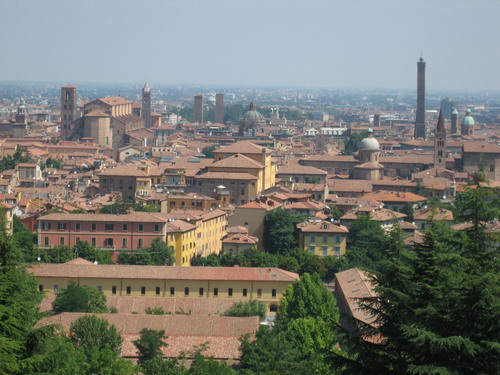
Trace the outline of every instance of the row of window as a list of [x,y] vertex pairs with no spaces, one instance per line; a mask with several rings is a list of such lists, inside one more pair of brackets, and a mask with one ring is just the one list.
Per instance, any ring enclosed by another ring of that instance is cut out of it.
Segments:
[[[57,227],[60,231],[68,229],[68,223],[64,222],[59,222]],[[42,230],[51,230],[51,222],[42,222]],[[105,224],[105,231],[110,231],[108,232],[114,231],[114,224]],[[137,232],[144,232],[144,224],[137,224]],[[74,228],[75,231],[81,231],[81,223],[75,223]],[[154,224],[153,232],[160,232],[160,224]],[[129,224],[122,224],[121,229],[123,231],[128,231],[129,227]],[[97,231],[97,223],[91,223],[91,231]]]
[[[328,248],[327,246],[323,246],[321,250],[322,252],[322,256],[328,256]],[[337,247],[334,247],[335,256],[340,257],[340,247],[336,246]],[[315,245],[311,245],[309,248],[310,251],[313,255],[316,254],[316,249]]]
[[[113,247],[114,245],[114,239],[112,238],[105,238],[102,245],[104,247]],[[144,245],[144,239],[142,238],[138,238],[137,241],[137,248],[142,248]],[[126,238],[122,238],[121,244],[122,248],[128,248],[128,239]],[[50,246],[50,242],[49,237],[45,236],[44,239],[44,246]],[[95,238],[91,238],[91,245],[95,247],[99,246],[101,246],[97,244],[97,239]],[[66,245],[65,241],[65,237],[61,236],[60,238],[59,236],[59,245]],[[75,239],[75,243],[77,243],[81,242],[81,238],[80,237],[76,237]],[[68,245],[70,245],[69,242]]]
[[[198,296],[204,296],[205,291],[203,287],[199,287],[198,290]],[[132,295],[132,286],[126,286],[126,295]],[[190,296],[190,288],[185,286],[184,291],[184,296]],[[161,287],[155,287],[155,294],[160,297],[161,294]],[[112,285],[111,291],[112,295],[117,295],[117,287]],[[140,289],[141,295],[146,295],[146,287],[141,285]],[[175,296],[175,287],[170,287],[169,290],[170,296]],[[243,288],[242,293],[243,297],[248,297],[248,288]],[[213,296],[218,296],[219,292],[219,288],[213,288]],[[56,283],[53,287],[54,292],[56,295],[59,291],[59,287]],[[229,288],[227,293],[229,297],[233,297],[233,288]],[[262,298],[262,289],[257,289],[257,298]],[[277,295],[277,290],[272,288],[272,296],[274,299]],[[39,291],[44,291],[44,285],[40,283],[39,287]],[[102,291],[102,286],[97,286],[98,291]]]
[[[327,235],[323,235],[322,238],[322,242],[324,243],[328,243],[328,239],[330,237]],[[337,236],[339,235],[335,236],[335,242],[336,244],[340,244],[341,242],[341,236]],[[316,236],[314,235],[310,235],[310,242],[312,243],[316,242]]]

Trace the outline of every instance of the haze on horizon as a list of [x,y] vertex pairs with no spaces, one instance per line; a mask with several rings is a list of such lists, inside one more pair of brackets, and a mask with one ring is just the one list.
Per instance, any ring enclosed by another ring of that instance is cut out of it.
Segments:
[[427,62],[427,90],[483,91],[496,90],[500,87],[500,2],[493,0],[466,1],[436,0],[320,0],[304,1],[290,0],[255,1],[227,0],[149,0],[90,0],[82,1],[44,0],[4,0],[0,5],[2,17],[0,32],[3,37],[0,58],[0,81],[123,82],[142,82],[147,79],[150,83],[200,85],[319,87],[330,88],[365,88],[416,89],[416,63],[421,54]]

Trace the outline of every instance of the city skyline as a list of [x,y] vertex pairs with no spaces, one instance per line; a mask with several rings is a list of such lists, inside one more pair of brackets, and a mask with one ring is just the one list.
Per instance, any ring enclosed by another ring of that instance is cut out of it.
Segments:
[[494,19],[500,4],[485,0],[473,4],[462,1],[408,1],[403,4],[390,0],[373,2],[277,1],[270,3],[257,1],[247,4],[242,2],[216,1],[208,3],[192,1],[148,2],[147,6],[135,0],[79,3],[66,3],[54,0],[41,3],[34,1],[8,2],[1,5],[5,20],[0,27],[4,35],[12,35],[4,43],[0,81],[129,82],[152,82],[170,85],[198,85],[372,89],[380,88],[410,90],[416,88],[416,64],[421,54],[427,62],[427,87],[429,91],[493,91],[500,85],[500,66],[491,62],[500,60],[497,38],[500,30]]

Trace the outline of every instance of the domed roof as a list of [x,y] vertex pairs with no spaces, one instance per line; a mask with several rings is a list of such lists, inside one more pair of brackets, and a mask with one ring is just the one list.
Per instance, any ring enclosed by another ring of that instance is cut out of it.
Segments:
[[248,111],[244,114],[244,118],[245,122],[250,123],[257,123],[265,120],[262,114],[256,110],[256,106],[255,102],[252,101],[250,105],[250,110]]
[[26,108],[26,106],[24,98],[22,98],[21,97],[20,102],[18,106],[19,109],[24,108]]
[[474,125],[475,123],[475,122],[471,114],[471,110],[467,108],[466,113],[462,121],[462,125]]
[[361,142],[359,148],[359,150],[379,150],[380,148],[379,142],[373,137],[373,131],[370,127],[370,129],[368,129],[368,137],[364,138]]

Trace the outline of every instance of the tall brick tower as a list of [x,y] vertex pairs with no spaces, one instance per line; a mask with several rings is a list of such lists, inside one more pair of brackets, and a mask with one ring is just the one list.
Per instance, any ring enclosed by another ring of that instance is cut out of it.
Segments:
[[458,131],[458,112],[456,108],[454,108],[451,114],[451,126],[450,133],[452,134],[456,134]]
[[223,124],[224,122],[224,95],[220,93],[216,93],[215,110],[215,122],[218,123]]
[[417,63],[417,103],[416,118],[415,127],[414,138],[426,138],[425,107],[425,72],[426,64],[423,58],[421,56],[420,59]]
[[149,86],[147,82],[146,82],[142,90],[142,105],[141,116],[144,120],[144,124],[145,128],[149,128],[152,126],[151,113],[152,108],[151,97],[151,91]]
[[199,94],[194,96],[194,122],[197,123],[203,123],[203,95]]
[[61,138],[64,140],[69,140],[72,138],[76,131],[74,122],[77,118],[77,87],[72,85],[66,85],[61,87]]
[[443,112],[444,111],[440,110],[438,121],[436,128],[434,139],[434,168],[440,167],[441,168],[445,168],[446,164],[446,132]]

